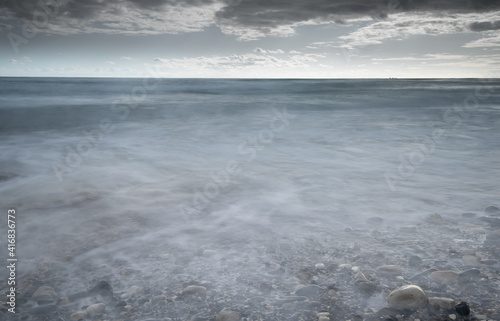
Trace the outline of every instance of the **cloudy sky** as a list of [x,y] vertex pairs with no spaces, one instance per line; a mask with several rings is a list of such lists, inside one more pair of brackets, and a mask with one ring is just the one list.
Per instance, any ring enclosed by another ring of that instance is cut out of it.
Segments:
[[0,76],[17,76],[174,77],[331,78],[446,77],[490,77],[500,72],[500,0],[183,0],[0,0]]

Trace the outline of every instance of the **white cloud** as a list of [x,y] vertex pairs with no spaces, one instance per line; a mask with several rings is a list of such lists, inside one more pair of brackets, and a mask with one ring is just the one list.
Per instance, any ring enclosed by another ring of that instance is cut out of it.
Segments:
[[115,62],[111,61],[105,61],[105,64],[115,65]]
[[488,32],[486,37],[483,38],[466,44],[462,47],[469,48],[479,48],[484,47],[482,48],[493,47],[500,47],[500,34],[498,34],[498,30],[497,32]]
[[124,56],[119,59],[121,59],[131,61],[129,60],[133,60],[133,58],[128,56]]
[[17,60],[13,59],[9,59],[8,61],[12,64],[17,64]]
[[[465,33],[473,33],[470,29],[470,24],[479,20],[495,20],[500,19],[500,12],[481,13],[481,14],[476,13],[439,15],[428,13],[416,14],[410,15],[401,13],[392,15],[388,20],[380,21],[371,24],[361,28],[353,32],[348,35],[339,37],[342,41],[338,42],[314,43],[311,45],[323,46],[351,48],[369,45],[380,44],[385,40],[392,39],[403,39],[413,35],[435,35]],[[490,44],[497,39],[490,38],[484,42]],[[475,44],[468,45],[469,47],[483,45],[480,41]]]
[[32,62],[31,58],[30,58],[26,56],[24,56],[23,59],[24,62]]
[[161,58],[159,57],[152,59],[159,64],[147,65],[157,67],[164,71],[170,76],[175,75],[175,71],[182,71],[186,75],[190,76],[194,74],[213,77],[239,75],[248,75],[258,77],[265,75],[270,76],[278,74],[282,76],[286,75],[286,72],[294,72],[298,69],[306,69],[315,68],[317,63],[321,59],[326,57],[322,54],[297,54],[279,58],[265,50],[259,51],[259,54],[255,53],[250,53],[221,56],[217,56],[207,57],[203,56],[187,58]]

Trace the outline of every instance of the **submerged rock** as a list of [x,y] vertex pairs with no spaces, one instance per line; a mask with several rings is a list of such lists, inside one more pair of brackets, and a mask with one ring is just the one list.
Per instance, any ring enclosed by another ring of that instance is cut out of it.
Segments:
[[376,272],[380,274],[389,275],[401,275],[402,273],[402,268],[398,267],[400,266],[392,265],[384,265],[376,268]]
[[413,255],[409,258],[408,263],[408,265],[413,268],[417,268],[422,264],[422,260],[419,256]]
[[322,290],[322,288],[316,285],[307,285],[295,291],[295,295],[300,296],[304,296],[310,298],[314,298],[318,296],[319,292],[323,291]]
[[33,295],[32,298],[35,302],[36,300],[39,305],[51,303],[55,300],[56,296],[56,292],[53,288],[49,286],[43,285],[38,288]]
[[86,308],[85,313],[85,315],[87,318],[91,318],[104,311],[106,305],[103,303],[95,303],[97,304],[93,304]]
[[216,318],[216,321],[239,321],[241,320],[241,316],[239,312],[228,310],[224,310],[220,312],[219,312]]
[[204,294],[205,294],[207,290],[206,289],[204,286],[192,285],[188,285],[190,286],[185,287],[182,292],[183,295]]
[[488,206],[484,211],[489,214],[500,214],[500,209],[498,207],[494,206]]
[[441,270],[439,271],[431,272],[430,277],[436,281],[443,283],[452,283],[457,281],[459,277],[459,274],[451,270]]
[[428,304],[428,298],[426,294],[423,289],[416,285],[407,285],[398,288],[392,291],[389,295],[387,300],[389,308],[397,309],[401,310],[402,309],[415,310]]
[[436,297],[430,297],[429,300],[429,305],[435,308],[439,308],[447,310],[452,310],[455,305],[455,304],[454,300],[450,298]]

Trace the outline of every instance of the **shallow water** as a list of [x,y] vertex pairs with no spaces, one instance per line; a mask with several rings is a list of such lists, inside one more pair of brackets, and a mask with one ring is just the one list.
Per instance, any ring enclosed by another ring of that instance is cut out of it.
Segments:
[[375,216],[383,218],[385,228],[408,225],[433,212],[451,216],[480,210],[499,201],[500,150],[500,81],[492,80],[175,80],[108,79],[0,78],[0,199],[4,208],[15,207],[17,211],[17,256],[26,261],[20,268],[21,276],[32,272],[37,259],[53,262],[67,261],[64,266],[70,270],[87,261],[90,271],[102,263],[101,257],[118,258],[139,265],[143,274],[153,274],[156,267],[136,262],[139,254],[161,255],[175,246],[192,252],[200,248],[224,249],[232,255],[243,255],[264,244],[299,244],[316,240],[350,243],[347,236],[338,232],[348,228],[373,228],[366,220]]

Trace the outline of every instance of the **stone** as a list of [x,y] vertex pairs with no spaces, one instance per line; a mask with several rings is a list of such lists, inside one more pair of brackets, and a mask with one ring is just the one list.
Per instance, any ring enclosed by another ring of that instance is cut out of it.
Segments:
[[339,270],[347,271],[352,269],[352,266],[349,264],[340,264],[338,267]]
[[398,267],[400,266],[392,265],[384,265],[376,268],[376,272],[380,274],[387,275],[401,275],[402,273],[402,268]]
[[455,306],[455,310],[456,310],[458,314],[465,316],[471,315],[470,314],[470,308],[467,302],[461,301],[463,302],[461,302]]
[[55,291],[52,287],[44,285],[43,285],[36,290],[32,297],[33,300],[37,301],[41,299],[44,300],[45,298],[45,300],[49,299],[54,300],[56,297],[57,296]]
[[362,294],[367,297],[371,296],[375,293],[376,289],[376,285],[372,282],[368,281],[359,281],[361,282],[356,282],[356,287],[360,292]]
[[454,308],[455,304],[454,300],[450,298],[436,297],[430,297],[429,300],[429,305],[435,308],[438,308],[446,310],[450,310]]
[[453,283],[457,281],[459,277],[459,274],[451,270],[441,270],[439,271],[431,272],[430,277],[436,281],[443,283]]
[[473,255],[465,255],[462,257],[464,264],[464,265],[471,266],[479,266],[480,264],[480,263],[477,257]]
[[192,285],[188,285],[190,286],[185,287],[182,292],[183,295],[188,295],[201,294],[205,294],[207,290],[206,289],[204,286]]
[[417,268],[422,264],[422,260],[419,256],[413,255],[409,258],[408,263],[408,265],[413,268]]
[[315,266],[316,269],[322,270],[326,269],[326,267],[324,263],[316,263]]
[[228,310],[222,310],[224,311],[220,311],[216,317],[216,321],[239,321],[241,320],[241,316],[239,312]]
[[449,314],[448,317],[452,320],[456,320],[457,316],[454,314]]
[[85,313],[80,311],[81,312],[76,312],[70,315],[70,320],[72,320],[76,321],[81,319],[85,319]]
[[390,293],[387,299],[389,308],[397,309],[399,310],[406,309],[411,310],[415,310],[428,304],[428,298],[426,294],[423,289],[416,285],[405,285],[394,290]]
[[36,300],[39,305],[43,305],[47,304],[54,303],[54,301],[53,297],[47,294],[39,294],[38,296],[37,294]]
[[322,288],[316,285],[307,285],[295,291],[295,295],[307,297],[311,299],[317,297],[319,293],[323,290]]
[[95,303],[97,304],[93,304],[86,308],[85,312],[85,316],[88,318],[92,318],[97,315],[101,313],[105,310],[105,306],[107,306],[103,303]]
[[500,209],[498,207],[494,206],[488,206],[484,211],[489,214],[495,214],[500,213]]
[[430,214],[425,217],[425,221],[432,223],[443,223],[443,219],[441,215],[436,213],[432,213],[434,214]]

